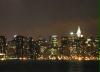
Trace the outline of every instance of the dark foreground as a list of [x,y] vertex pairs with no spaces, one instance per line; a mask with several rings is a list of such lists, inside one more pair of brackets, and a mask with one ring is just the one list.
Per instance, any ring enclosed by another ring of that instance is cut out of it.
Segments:
[[26,62],[14,61],[8,61],[6,62],[0,62],[0,72],[99,72],[99,61],[76,61],[78,62],[74,61],[30,61]]

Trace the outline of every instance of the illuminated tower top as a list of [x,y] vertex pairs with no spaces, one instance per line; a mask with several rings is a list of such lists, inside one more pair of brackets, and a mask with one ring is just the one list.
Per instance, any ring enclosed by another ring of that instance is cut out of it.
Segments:
[[78,26],[77,33],[76,33],[78,37],[81,37],[81,31],[80,26]]

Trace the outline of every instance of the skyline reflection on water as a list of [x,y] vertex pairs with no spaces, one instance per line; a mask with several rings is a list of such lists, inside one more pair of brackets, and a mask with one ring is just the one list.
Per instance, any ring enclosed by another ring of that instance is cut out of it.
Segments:
[[75,61],[77,62],[73,61],[34,61],[22,62],[18,61],[15,61],[11,62],[6,62],[0,63],[0,72],[99,72],[99,61]]

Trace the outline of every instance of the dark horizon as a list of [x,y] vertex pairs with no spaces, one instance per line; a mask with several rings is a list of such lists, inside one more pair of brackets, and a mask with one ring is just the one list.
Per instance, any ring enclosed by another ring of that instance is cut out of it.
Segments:
[[41,35],[43,36],[47,36],[51,34],[57,34],[70,33],[72,31],[76,32],[78,24],[81,28],[83,33],[95,34],[99,34],[99,0],[65,0],[31,0],[0,0],[0,35],[7,35],[9,37],[15,34],[28,35],[33,36],[37,36]]

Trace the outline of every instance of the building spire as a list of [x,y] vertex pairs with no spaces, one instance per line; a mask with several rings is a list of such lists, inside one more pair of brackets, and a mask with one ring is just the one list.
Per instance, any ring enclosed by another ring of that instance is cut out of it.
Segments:
[[81,31],[80,26],[78,26],[77,33],[76,33],[78,37],[81,37]]

